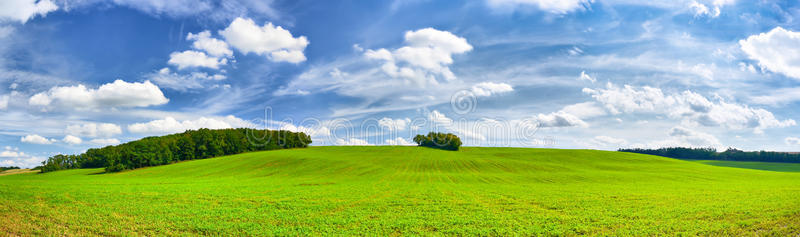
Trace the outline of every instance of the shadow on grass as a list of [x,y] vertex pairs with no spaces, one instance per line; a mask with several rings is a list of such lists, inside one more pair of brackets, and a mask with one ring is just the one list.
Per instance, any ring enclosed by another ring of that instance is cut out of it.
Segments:
[[791,163],[769,162],[761,162],[739,161],[730,161],[708,160],[689,160],[691,161],[704,164],[723,167],[741,168],[750,169],[781,172],[800,172],[800,163]]

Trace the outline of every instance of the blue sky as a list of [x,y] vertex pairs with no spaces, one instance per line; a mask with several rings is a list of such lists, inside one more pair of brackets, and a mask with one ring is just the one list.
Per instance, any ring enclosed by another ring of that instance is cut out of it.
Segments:
[[800,98],[800,28],[795,20],[800,14],[799,2],[714,0],[664,1],[589,0],[383,1],[263,1],[241,0],[201,1],[6,0],[0,3],[0,165],[32,166],[56,153],[79,153],[91,148],[199,128],[254,127],[303,131],[312,135],[315,145],[407,145],[415,134],[441,130],[458,134],[470,146],[494,146],[614,149],[625,147],[685,146],[790,151],[800,150],[799,104]]

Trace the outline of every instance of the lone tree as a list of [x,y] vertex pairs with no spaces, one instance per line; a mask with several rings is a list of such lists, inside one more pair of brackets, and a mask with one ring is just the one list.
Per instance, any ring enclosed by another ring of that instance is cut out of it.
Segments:
[[462,144],[460,138],[455,135],[451,133],[440,133],[430,132],[426,135],[416,135],[413,140],[420,146],[456,151],[459,149]]

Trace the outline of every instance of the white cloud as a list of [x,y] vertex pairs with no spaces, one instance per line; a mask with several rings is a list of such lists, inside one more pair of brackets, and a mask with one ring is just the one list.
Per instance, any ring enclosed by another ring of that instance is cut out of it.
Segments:
[[786,137],[785,140],[784,140],[787,145],[800,145],[800,138],[796,137]]
[[595,143],[602,144],[606,146],[612,145],[610,146],[620,146],[624,145],[628,143],[627,140],[620,138],[616,138],[608,136],[597,136],[592,139]]
[[203,31],[196,34],[190,33],[188,34],[186,39],[194,41],[192,45],[193,48],[204,51],[210,55],[216,57],[232,57],[233,53],[228,46],[228,44],[221,40],[211,37],[211,33],[208,31]]
[[166,117],[165,119],[155,120],[145,123],[136,123],[128,126],[128,131],[132,133],[147,134],[164,134],[179,133],[188,130],[196,130],[201,128],[216,129],[220,129],[246,127],[251,127],[252,124],[248,122],[230,115],[226,117],[218,118],[201,117],[194,120],[187,120],[179,121],[172,117]]
[[370,146],[373,144],[369,144],[366,140],[354,138],[344,139],[340,138],[335,141],[336,146],[337,145],[344,146]]
[[793,119],[779,120],[770,112],[764,109],[750,107],[746,105],[727,102],[718,97],[715,102],[699,94],[687,90],[682,93],[666,94],[657,88],[645,87],[637,88],[627,85],[621,88],[609,83],[605,89],[594,89],[584,88],[583,92],[590,95],[613,114],[626,113],[639,113],[662,114],[677,119],[682,119],[705,126],[721,126],[733,129],[753,128],[755,133],[761,133],[763,129],[787,127],[797,125]]
[[[167,88],[184,92],[191,89],[197,89],[206,88],[208,84],[212,84],[215,82],[225,80],[227,77],[221,74],[210,74],[203,72],[194,72],[187,74],[180,74],[173,72],[168,68],[163,68],[155,72],[147,74],[145,77],[151,80],[163,88]],[[219,86],[217,83],[213,85]]]
[[203,52],[191,50],[187,50],[182,52],[174,52],[170,54],[170,58],[168,64],[174,65],[178,67],[178,69],[182,69],[194,67],[204,67],[214,69],[219,69],[219,66],[227,64],[227,59],[221,59],[216,57],[212,57],[207,55]]
[[412,142],[409,141],[401,137],[398,137],[394,139],[388,139],[384,142],[388,145],[392,145],[407,146],[417,145],[416,143]]
[[83,142],[81,138],[71,135],[66,135],[62,140],[62,142],[72,145],[77,145],[82,143]]
[[7,95],[4,95],[0,96],[0,110],[4,110],[8,108],[9,98],[9,96]]
[[15,166],[23,168],[32,168],[36,166],[40,165],[44,158],[33,156],[20,151],[15,147],[6,146],[3,151],[0,151],[0,166]]
[[564,107],[561,111],[566,112],[564,113],[570,114],[582,119],[590,118],[600,116],[607,115],[606,111],[601,107],[598,106],[596,102],[590,102],[586,102],[569,105]]
[[321,126],[323,125],[309,127],[301,126],[296,126],[292,124],[285,123],[278,129],[285,130],[295,132],[302,132],[314,138],[324,138],[332,133],[327,126]]
[[44,16],[48,13],[57,10],[58,6],[49,0],[4,0],[0,2],[0,21],[4,20],[17,21],[24,24],[24,23],[38,15]]
[[385,117],[378,121],[379,126],[387,128],[392,131],[401,131],[406,130],[411,122],[412,121],[408,118],[400,119],[393,119]]
[[109,145],[116,145],[122,143],[117,139],[109,138],[107,139],[93,139],[89,141],[89,143],[106,146]]
[[539,114],[533,118],[538,122],[538,127],[542,128],[559,127],[588,127],[588,124],[576,116],[562,111],[546,114]]
[[444,125],[452,125],[453,121],[453,120],[447,117],[443,114],[436,110],[432,110],[428,115],[429,120],[434,123]]
[[32,135],[27,135],[21,138],[20,141],[25,143],[40,144],[51,144],[55,142],[57,140],[53,139],[48,139],[39,135],[35,134],[30,134]]
[[706,16],[714,18],[718,17],[721,13],[721,8],[727,5],[731,5],[735,3],[735,0],[723,0],[703,1],[705,2],[709,2],[705,4],[694,0],[690,2],[689,1],[688,6],[689,10],[693,13],[695,17]]
[[597,82],[595,81],[597,80],[584,72],[586,71],[581,71],[581,73],[579,77],[580,80],[584,80],[589,81],[593,83]]
[[129,83],[121,80],[117,80],[112,83],[102,85],[97,89],[89,89],[83,85],[60,87],[53,87],[49,91],[36,94],[29,99],[29,105],[39,106],[78,109],[78,110],[87,109],[111,108],[126,107],[144,107],[164,104],[169,101],[157,86],[148,81],[141,83]]
[[278,62],[300,63],[307,60],[303,52],[309,42],[304,35],[296,38],[290,32],[280,26],[275,26],[270,22],[262,26],[257,25],[252,19],[236,18],[227,28],[219,32],[231,46],[235,48],[244,54],[253,53],[260,55],[266,55],[271,61]]
[[722,145],[717,138],[710,134],[705,133],[696,131],[683,127],[677,126],[679,127],[674,127],[670,130],[669,135],[680,140],[685,142],[693,146],[710,147],[719,147]]
[[703,16],[705,15],[714,17],[718,16],[719,12],[713,13],[712,14],[707,6],[696,1],[692,1],[689,5],[690,10],[693,12],[695,17]]
[[477,96],[490,96],[494,94],[499,94],[514,91],[511,85],[504,83],[482,82],[472,86],[471,91]]
[[448,81],[452,80],[456,78],[448,66],[453,63],[452,55],[457,54],[462,54],[472,50],[474,48],[463,38],[455,35],[447,31],[442,31],[431,28],[425,28],[414,31],[407,31],[405,34],[405,40],[406,46],[390,51],[384,48],[373,50],[366,50],[363,55],[369,59],[378,60],[383,62],[381,70],[389,76],[395,78],[403,78],[411,80],[420,85],[430,84],[437,84],[435,77],[438,76]]
[[482,131],[476,131],[475,127],[470,125],[469,123],[463,123],[466,122],[462,120],[457,123],[453,119],[449,118],[442,113],[436,110],[434,110],[428,113],[428,122],[434,127],[433,129],[443,128],[454,133],[459,136],[465,138],[469,138],[482,141],[486,140],[486,136],[480,133]]
[[574,11],[587,9],[594,0],[487,0],[488,5],[493,8],[512,8],[522,6],[534,6],[544,11],[556,14],[565,14]]
[[121,127],[115,124],[107,123],[85,123],[81,125],[76,124],[67,126],[65,132],[69,135],[75,136],[92,137],[104,137],[106,138],[121,134],[122,132]]
[[668,138],[663,140],[659,140],[642,143],[631,144],[629,147],[636,148],[654,148],[677,147],[708,147],[722,149],[723,147],[722,143],[714,136],[710,134],[693,130],[689,128],[678,126],[671,128],[667,134]]
[[779,73],[795,79],[800,79],[800,32],[794,32],[777,27],[768,32],[750,36],[746,39],[740,40],[739,43],[741,49],[749,58],[758,62],[758,65],[773,72]]

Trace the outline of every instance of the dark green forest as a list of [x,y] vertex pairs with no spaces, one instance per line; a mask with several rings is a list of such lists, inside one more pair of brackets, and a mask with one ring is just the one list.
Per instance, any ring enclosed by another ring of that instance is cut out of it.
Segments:
[[282,130],[278,131],[238,128],[213,130],[207,129],[191,130],[181,133],[156,137],[148,137],[123,144],[96,149],[89,149],[85,153],[76,155],[56,155],[47,159],[41,168],[42,172],[47,172],[66,169],[85,168],[100,168],[104,167],[107,172],[113,172],[144,167],[163,165],[180,161],[202,159],[241,153],[245,152],[307,147],[312,141],[310,137],[304,133],[298,133]]
[[743,161],[777,162],[796,163],[800,163],[800,153],[775,152],[769,151],[755,151],[749,152],[740,150],[733,148],[729,148],[723,152],[719,152],[714,148],[694,148],[672,147],[671,148],[649,149],[633,148],[635,149],[620,149],[617,151],[655,155],[673,158],[684,159],[707,160]]
[[460,138],[455,135],[451,133],[440,133],[430,132],[426,135],[418,135],[413,138],[414,142],[421,146],[441,149],[448,150],[457,151],[462,144]]

